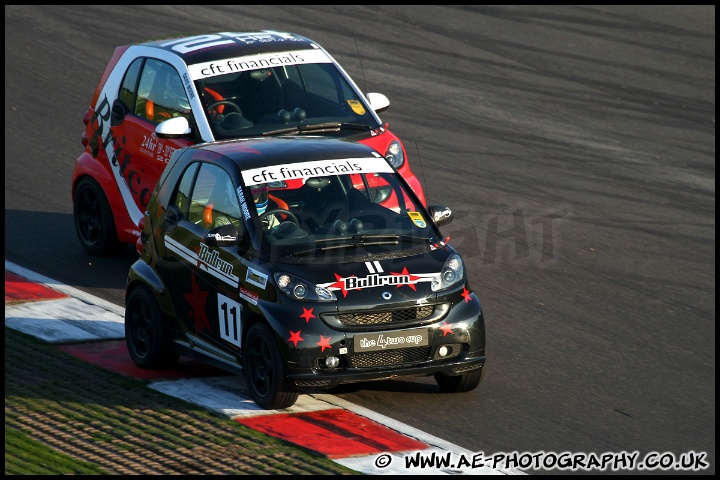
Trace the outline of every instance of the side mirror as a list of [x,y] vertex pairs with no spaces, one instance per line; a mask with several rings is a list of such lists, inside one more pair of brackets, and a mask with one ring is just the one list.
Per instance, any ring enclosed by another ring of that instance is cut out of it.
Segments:
[[444,225],[451,223],[453,219],[453,214],[450,208],[443,205],[432,205],[428,207],[428,211],[430,214],[434,222],[438,227]]
[[375,112],[379,113],[383,111],[387,110],[390,104],[389,99],[385,95],[378,93],[367,93],[366,97],[371,107]]
[[232,225],[221,225],[210,230],[206,236],[206,243],[208,246],[223,247],[239,245],[239,233],[237,228]]
[[187,118],[181,116],[179,117],[175,117],[164,121],[157,125],[155,132],[159,138],[166,138],[170,139],[175,138],[180,138],[192,134]]

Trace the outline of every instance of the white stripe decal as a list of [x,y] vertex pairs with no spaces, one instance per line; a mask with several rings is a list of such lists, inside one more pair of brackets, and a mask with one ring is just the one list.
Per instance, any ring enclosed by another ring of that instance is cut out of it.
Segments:
[[187,261],[188,263],[195,264],[197,263],[197,255],[193,252],[186,248],[181,244],[177,242],[170,237],[166,236],[164,238],[167,248],[179,256]]
[[367,268],[371,274],[376,273],[372,265],[372,262],[365,262],[365,264]]
[[279,52],[251,55],[192,65],[188,65],[188,70],[193,80],[211,77],[224,74],[234,73],[265,68],[279,67],[288,65],[320,63],[330,63],[331,60],[325,52],[321,50],[304,50],[300,51]]
[[169,250],[170,250],[185,260],[196,268],[201,268],[220,280],[230,285],[235,288],[237,288],[239,284],[239,277],[229,272],[225,272],[219,269],[215,265],[211,265],[200,259],[197,253],[187,248],[170,237],[165,235],[164,239]]
[[242,174],[244,183],[248,186],[270,182],[295,179],[305,179],[317,176],[340,175],[367,173],[389,173],[394,172],[388,161],[375,152],[371,152],[378,157],[371,156],[354,158],[344,158],[277,165],[270,165],[260,168],[243,170]]

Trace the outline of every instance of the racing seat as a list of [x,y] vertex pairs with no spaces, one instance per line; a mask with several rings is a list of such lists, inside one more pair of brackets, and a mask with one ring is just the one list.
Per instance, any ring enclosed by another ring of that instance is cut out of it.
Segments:
[[[222,95],[216,91],[208,87],[203,87],[203,97],[206,106],[209,106],[216,102],[221,101],[224,99]],[[219,114],[223,114],[225,109],[225,105],[220,105],[213,108]]]
[[158,123],[173,117],[166,108],[160,105],[156,105],[157,100],[153,100],[162,97],[155,97],[152,95],[146,100],[145,107],[145,117],[149,120]]
[[289,205],[282,199],[275,195],[269,193],[268,197],[276,206],[276,208],[287,210],[289,209]]
[[217,211],[215,209],[214,204],[211,203],[206,205],[203,211],[203,227],[209,230],[218,226],[235,224],[239,224],[238,220],[232,218],[223,212]]
[[211,203],[206,205],[203,211],[203,227],[210,230],[213,226],[213,211],[214,205]]
[[215,179],[215,182],[212,192],[208,201],[204,208],[203,213],[202,223],[205,228],[210,229],[223,225],[239,225],[240,211],[237,201],[232,201],[234,192],[232,186],[228,178]]

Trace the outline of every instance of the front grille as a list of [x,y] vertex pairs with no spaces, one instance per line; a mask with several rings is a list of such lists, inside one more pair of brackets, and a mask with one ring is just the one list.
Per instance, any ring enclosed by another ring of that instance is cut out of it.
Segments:
[[415,307],[396,310],[376,312],[340,314],[336,316],[343,325],[352,326],[381,325],[391,323],[398,323],[426,319],[432,315],[434,308],[430,305]]
[[359,353],[350,356],[350,366],[356,368],[378,367],[399,365],[403,364],[420,362],[428,360],[430,349],[429,345],[423,347],[419,347],[399,349],[386,351],[378,351]]
[[347,311],[340,313],[325,313],[321,314],[322,319],[329,325],[335,328],[346,330],[358,329],[363,330],[380,327],[389,328],[399,328],[424,325],[438,321],[446,315],[450,306],[449,302],[433,305],[411,305],[404,308],[398,308],[390,310],[367,310]]

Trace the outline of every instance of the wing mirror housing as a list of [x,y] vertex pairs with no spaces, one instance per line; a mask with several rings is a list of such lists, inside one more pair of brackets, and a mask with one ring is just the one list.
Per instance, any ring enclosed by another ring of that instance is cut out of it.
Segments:
[[189,135],[192,133],[187,118],[183,117],[175,117],[164,121],[157,125],[155,132],[158,137],[170,139],[175,138],[181,138]]
[[451,223],[453,219],[453,215],[452,211],[449,207],[442,205],[432,205],[428,207],[428,211],[430,214],[434,222],[438,227],[444,225]]
[[208,246],[219,247],[235,246],[239,244],[239,233],[237,228],[232,225],[222,225],[212,229],[207,233],[205,241]]
[[384,94],[378,93],[368,93],[366,97],[372,109],[377,113],[387,110],[390,104],[389,100]]

